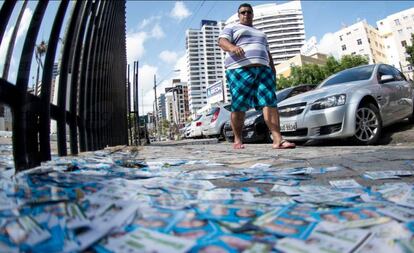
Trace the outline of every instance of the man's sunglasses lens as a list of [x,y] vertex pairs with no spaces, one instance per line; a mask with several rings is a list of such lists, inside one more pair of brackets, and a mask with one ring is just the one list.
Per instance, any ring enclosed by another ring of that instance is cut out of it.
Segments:
[[243,15],[248,14],[252,14],[252,12],[250,11],[243,11],[239,13]]

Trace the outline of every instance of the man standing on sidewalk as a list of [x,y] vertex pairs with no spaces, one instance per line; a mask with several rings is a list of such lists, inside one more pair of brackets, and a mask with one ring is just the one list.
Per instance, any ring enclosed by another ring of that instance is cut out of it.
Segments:
[[226,25],[219,37],[219,46],[228,53],[225,62],[227,81],[229,85],[232,98],[231,115],[231,125],[235,136],[233,147],[235,149],[243,149],[244,147],[242,140],[242,129],[244,124],[245,112],[251,108],[263,108],[264,119],[273,137],[273,148],[278,149],[295,148],[295,144],[282,139],[280,132],[279,117],[277,106],[276,89],[275,80],[276,74],[272,57],[270,54],[266,35],[262,32],[253,27],[253,9],[250,4],[244,3],[239,6],[238,10],[239,24]]

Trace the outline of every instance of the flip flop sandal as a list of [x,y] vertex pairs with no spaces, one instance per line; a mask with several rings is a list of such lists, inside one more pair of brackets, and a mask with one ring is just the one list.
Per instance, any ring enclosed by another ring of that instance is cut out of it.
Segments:
[[297,146],[293,143],[289,142],[286,140],[282,140],[278,147],[272,147],[275,149],[293,149]]

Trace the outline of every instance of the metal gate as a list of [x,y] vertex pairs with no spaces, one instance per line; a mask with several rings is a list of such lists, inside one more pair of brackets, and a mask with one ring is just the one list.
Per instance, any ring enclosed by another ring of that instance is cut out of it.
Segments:
[[[13,126],[13,153],[16,172],[39,165],[43,161],[51,160],[50,128],[51,120],[56,120],[57,130],[57,149],[60,156],[68,155],[67,142],[70,142],[70,154],[78,154],[78,152],[96,150],[109,146],[128,144],[127,117],[126,45],[125,22],[125,1],[103,1],[93,0],[72,2],[64,0],[60,2],[52,23],[45,54],[42,74],[39,78],[41,85],[39,94],[28,93],[29,76],[41,24],[46,21],[45,14],[49,1],[43,0],[37,2],[24,40],[15,83],[7,81],[8,69],[11,58],[2,59],[4,66],[3,74],[0,79],[0,103],[9,106],[12,112]],[[20,4],[15,0],[5,0],[0,11],[0,40],[3,45],[4,34],[13,12]],[[51,91],[54,63],[59,41],[63,44],[61,48],[57,81],[57,105],[51,104]],[[12,52],[15,41],[13,35],[8,43],[8,52]],[[65,34],[63,40],[58,36],[64,28]],[[27,4],[26,0],[21,7],[20,15]],[[16,32],[20,23],[19,18],[14,28]]]

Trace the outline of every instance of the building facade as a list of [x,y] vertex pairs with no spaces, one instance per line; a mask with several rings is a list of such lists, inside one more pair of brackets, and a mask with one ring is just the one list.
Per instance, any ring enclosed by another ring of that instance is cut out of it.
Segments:
[[163,93],[161,93],[157,99],[158,113],[158,118],[161,122],[161,120],[166,120],[166,101],[165,94]]
[[385,63],[387,60],[385,53],[385,47],[380,32],[375,28],[368,24],[366,20],[363,20],[352,25],[335,32],[335,38],[339,57],[346,55],[360,55],[365,56],[368,60],[370,64],[377,63]]
[[201,22],[200,29],[190,29],[186,31],[186,54],[188,78],[187,82],[188,86],[188,97],[190,114],[194,114],[198,110],[207,104],[206,90],[208,85],[224,79],[224,59],[222,50],[219,47],[217,42],[220,31],[224,28],[224,23],[210,20],[202,20]]
[[171,101],[170,108],[167,109],[171,113],[169,121],[174,123],[180,127],[184,126],[190,115],[189,105],[188,90],[187,84],[179,79],[172,79],[172,86],[165,89],[166,94],[171,94]]
[[316,53],[309,56],[301,55],[301,54],[294,57],[282,63],[275,66],[276,72],[278,77],[282,76],[286,77],[286,78],[290,76],[291,72],[291,67],[294,66],[300,67],[306,64],[310,64],[325,65],[327,61],[327,55],[319,53]]
[[387,59],[387,63],[401,70],[404,74],[410,76],[408,77],[413,78],[413,68],[406,59],[407,57],[405,47],[406,45],[411,46],[412,44],[411,38],[411,34],[414,33],[414,7],[406,10],[390,15],[385,18],[376,22],[380,33],[383,38],[384,42],[386,55]]
[[[254,15],[253,24],[254,27],[264,32],[267,36],[271,54],[275,65],[287,60],[299,54],[301,48],[305,43],[305,32],[303,16],[300,1],[293,1],[282,4],[273,3],[253,6]],[[236,13],[227,20],[226,24],[235,23],[239,21],[238,14]]]

